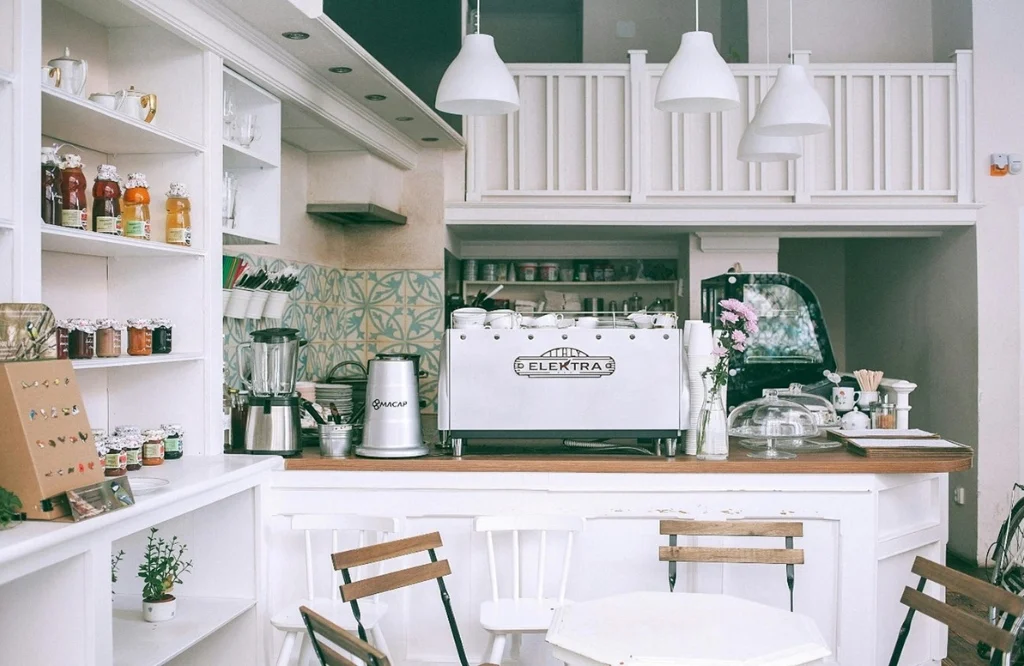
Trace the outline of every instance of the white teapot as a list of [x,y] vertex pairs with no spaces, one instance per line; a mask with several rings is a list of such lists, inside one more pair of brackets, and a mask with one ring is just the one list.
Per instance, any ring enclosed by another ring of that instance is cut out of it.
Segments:
[[47,63],[48,67],[57,69],[59,73],[53,77],[57,88],[76,96],[81,96],[85,88],[88,70],[88,63],[84,60],[71,58],[70,49],[66,46],[63,56],[51,60]]
[[118,110],[128,116],[147,123],[151,123],[157,112],[157,96],[152,93],[145,93],[135,90],[134,86],[130,86],[128,90],[121,90],[114,94],[121,98],[121,102],[118,106]]

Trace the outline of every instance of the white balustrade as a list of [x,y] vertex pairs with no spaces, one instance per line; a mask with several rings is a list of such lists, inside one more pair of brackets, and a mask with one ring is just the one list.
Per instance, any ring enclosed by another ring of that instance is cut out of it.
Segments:
[[952,63],[810,64],[808,52],[797,52],[795,61],[806,65],[833,118],[831,131],[804,139],[804,157],[792,163],[745,164],[736,158],[737,145],[758,104],[771,86],[776,68],[760,64],[731,65],[742,97],[739,110],[718,114],[671,114],[655,110],[653,100],[664,64],[646,64],[646,51],[630,51],[628,64],[510,64],[520,92],[521,110],[509,116],[469,118],[467,200],[493,202],[523,200],[598,202],[668,202],[681,198],[721,201],[723,197],[743,197],[762,202],[818,202],[885,197],[886,202],[964,203],[974,201],[970,175],[971,51],[958,51]]

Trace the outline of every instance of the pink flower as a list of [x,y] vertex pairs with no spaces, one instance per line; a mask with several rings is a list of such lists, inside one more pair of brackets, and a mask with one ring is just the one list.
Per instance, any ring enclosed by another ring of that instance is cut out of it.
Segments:
[[742,344],[746,342],[747,338],[746,334],[742,330],[737,329],[732,332],[731,337],[734,343]]
[[720,317],[720,321],[725,324],[735,324],[740,321],[740,317],[734,312],[725,310]]
[[719,302],[719,304],[724,310],[739,311],[744,306],[742,302],[736,299],[726,299]]
[[745,330],[748,335],[754,335],[758,333],[759,329],[756,318],[752,320],[747,320],[744,325]]
[[741,352],[745,351],[746,348],[744,344],[743,344],[738,343],[733,345],[733,350],[736,351]]
[[728,350],[720,344],[717,344],[712,353],[718,357],[723,357],[728,354]]

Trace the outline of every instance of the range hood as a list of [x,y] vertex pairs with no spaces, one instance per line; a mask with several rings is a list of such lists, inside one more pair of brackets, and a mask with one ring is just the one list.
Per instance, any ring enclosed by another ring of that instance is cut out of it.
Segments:
[[306,213],[326,221],[341,224],[380,224],[405,225],[407,220],[405,216],[372,203],[316,203],[307,205]]

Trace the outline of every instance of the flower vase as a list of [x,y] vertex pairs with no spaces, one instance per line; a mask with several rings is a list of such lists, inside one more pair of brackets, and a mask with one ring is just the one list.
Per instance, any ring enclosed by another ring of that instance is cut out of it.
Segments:
[[702,460],[723,460],[728,459],[729,443],[727,417],[724,401],[724,386],[715,387],[713,377],[709,375],[703,377],[704,391],[702,404],[697,421],[697,459]]

